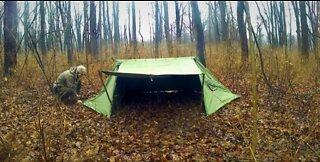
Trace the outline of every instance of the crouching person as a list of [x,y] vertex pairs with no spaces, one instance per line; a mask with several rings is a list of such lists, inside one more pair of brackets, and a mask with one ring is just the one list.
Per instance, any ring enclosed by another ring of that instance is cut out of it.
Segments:
[[81,86],[81,76],[85,75],[86,73],[86,68],[82,65],[80,65],[75,67],[71,67],[70,69],[65,71],[59,75],[56,81],[54,82],[53,87],[53,91],[54,95],[58,98],[59,102],[63,102],[65,104],[74,104],[82,101],[77,99],[78,93],[80,92]]

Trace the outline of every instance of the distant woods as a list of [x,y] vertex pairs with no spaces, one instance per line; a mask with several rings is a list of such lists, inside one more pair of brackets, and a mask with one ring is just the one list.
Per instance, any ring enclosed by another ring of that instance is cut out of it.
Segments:
[[[247,62],[249,57],[248,46],[248,27],[243,2],[216,1],[200,2],[191,1],[187,2],[173,1],[175,2],[159,1],[145,3],[152,11],[148,13],[136,7],[143,2],[121,2],[115,1],[111,2],[103,1],[99,2],[89,1],[78,2],[64,1],[44,1],[30,2],[4,1],[1,6],[0,41],[4,48],[3,53],[3,75],[10,75],[17,64],[17,54],[33,53],[37,50],[45,67],[48,53],[61,53],[65,55],[69,64],[73,64],[75,56],[81,57],[82,52],[96,59],[100,59],[108,55],[115,58],[122,52],[121,48],[125,46],[130,56],[134,57],[139,55],[139,49],[147,46],[153,48],[150,52],[150,57],[163,57],[160,53],[166,53],[169,57],[179,56],[182,50],[178,47],[182,44],[193,46],[197,52],[192,54],[198,56],[205,65],[206,50],[210,45],[231,42],[239,43],[241,50],[242,62]],[[259,45],[272,48],[297,49],[306,61],[312,55],[319,59],[318,49],[319,29],[319,3],[314,1],[269,1],[267,2],[249,2],[249,7],[255,7],[256,12],[251,21]],[[150,35],[143,35],[141,29],[142,23],[148,23],[150,31],[142,31]],[[148,14],[148,20],[144,20],[140,16]],[[125,11],[121,10],[120,4],[127,6]],[[122,24],[123,15],[127,15],[126,22]],[[163,46],[167,49],[162,50]]]

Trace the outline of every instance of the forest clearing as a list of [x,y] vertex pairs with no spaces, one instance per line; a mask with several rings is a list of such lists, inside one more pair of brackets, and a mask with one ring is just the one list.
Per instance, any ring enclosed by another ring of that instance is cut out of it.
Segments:
[[[241,23],[228,18],[228,38],[223,36],[223,21],[208,23],[200,18],[198,5],[196,1],[179,5],[191,6],[190,11],[199,16],[192,16],[193,35],[184,34],[179,41],[173,40],[164,23],[162,35],[157,35],[157,26],[153,32],[153,40],[137,41],[136,27],[131,27],[132,37],[122,33],[119,37],[108,28],[100,38],[84,31],[78,36],[85,42],[79,43],[76,26],[73,33],[68,26],[68,16],[58,16],[58,23],[62,28],[60,37],[50,38],[50,32],[44,34],[40,29],[37,36],[34,25],[30,25],[23,37],[16,37],[7,30],[18,26],[4,21],[4,33],[1,34],[0,62],[5,66],[0,66],[1,77],[0,84],[0,161],[171,161],[320,161],[320,123],[319,119],[320,101],[320,63],[318,47],[318,29],[315,37],[307,36],[307,43],[302,39],[308,35],[301,34],[298,42],[290,42],[293,35],[285,36],[285,44],[281,36],[286,31],[276,28],[281,34],[277,35],[271,32],[271,27],[266,26],[267,38],[275,36],[278,42],[272,40],[262,43],[262,35],[257,35],[251,25],[249,16],[243,19],[246,40],[241,35]],[[207,116],[203,109],[202,94],[185,95],[173,94],[164,97],[134,96],[131,101],[121,106],[109,118],[80,103],[69,105],[59,102],[51,90],[53,83],[61,73],[73,66],[82,65],[86,66],[87,74],[81,80],[81,91],[77,94],[79,100],[83,101],[95,97],[104,86],[104,81],[110,76],[98,76],[101,70],[110,71],[116,59],[175,58],[195,55],[218,81],[239,97],[212,114]],[[71,2],[47,3],[46,10],[51,5],[69,14]],[[218,16],[222,15],[223,7],[219,8],[213,2],[208,4],[210,21],[215,13],[213,9],[219,10]],[[216,23],[219,28],[221,40],[211,40],[211,35],[218,36],[208,29]],[[84,6],[88,5],[84,15],[88,14],[90,4],[90,12],[103,4],[84,2]],[[304,1],[312,7],[320,7],[319,2]],[[153,21],[160,26],[157,21],[157,3],[156,1]],[[249,3],[244,1],[238,3],[238,11],[249,12],[245,7],[240,11],[239,6]],[[279,4],[279,11],[283,5],[283,1],[269,4]],[[134,2],[127,2],[131,8],[134,12]],[[38,3],[40,16],[43,1]],[[232,16],[229,7],[225,14]],[[41,17],[36,28],[41,28]],[[313,44],[306,47],[309,38]],[[159,1],[162,5],[166,14],[165,3]],[[109,2],[110,8],[118,5]],[[110,25],[117,24],[115,17]],[[87,27],[91,25],[88,16]],[[41,33],[48,36],[41,38]],[[196,22],[210,26],[205,27]],[[98,23],[92,26],[95,30]],[[136,18],[131,15],[134,22]],[[219,2],[220,7],[224,4]],[[281,24],[279,18],[277,23]]]

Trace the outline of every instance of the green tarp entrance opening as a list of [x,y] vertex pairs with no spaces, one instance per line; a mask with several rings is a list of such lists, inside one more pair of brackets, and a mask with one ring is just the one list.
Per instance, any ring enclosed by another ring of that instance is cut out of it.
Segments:
[[[201,85],[201,89],[203,93],[203,101],[206,114],[209,115],[213,113],[226,104],[239,97],[231,92],[225,87],[201,64],[197,58],[193,57],[182,57],[178,58],[169,58],[147,59],[139,59],[117,60],[114,64],[112,72],[106,72],[109,76],[105,82],[105,86],[100,90],[99,94],[95,97],[84,101],[84,105],[88,106],[94,110],[107,116],[107,117],[111,117],[115,107],[113,104],[116,95],[126,93],[130,90],[135,89],[155,91],[167,90],[171,88],[184,88],[184,90],[195,90],[199,89],[199,85]],[[158,79],[154,79],[156,83],[152,85],[153,77]],[[175,85],[177,80],[179,84]]]

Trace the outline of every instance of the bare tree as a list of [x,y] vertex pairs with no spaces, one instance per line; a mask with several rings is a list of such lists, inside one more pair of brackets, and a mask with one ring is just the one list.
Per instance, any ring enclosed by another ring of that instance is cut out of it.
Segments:
[[204,35],[202,23],[200,15],[200,12],[198,7],[198,3],[197,1],[193,1],[191,2],[192,14],[192,18],[193,20],[196,33],[197,42],[198,56],[200,60],[201,63],[205,66],[206,66],[205,56],[205,52],[204,50],[205,48]]
[[175,12],[176,18],[175,23],[176,21],[176,36],[178,43],[181,43],[182,35],[182,28],[183,18],[183,14],[181,14],[181,1],[179,4],[178,1],[175,1]]
[[107,32],[108,27],[107,29],[106,16],[106,10],[105,3],[107,2],[103,2],[102,4],[102,8],[103,14],[102,12],[103,18],[103,38],[106,42],[107,38],[107,35],[108,37]]
[[188,12],[189,26],[190,40],[193,44],[194,37],[193,34],[193,24],[192,20],[191,5],[189,1],[188,6]]
[[97,60],[99,55],[98,50],[98,41],[99,35],[96,22],[96,8],[95,3],[94,1],[90,1],[90,43],[91,51],[93,55]]
[[[131,12],[130,6],[130,2],[127,3],[128,18],[128,31],[129,39],[128,37],[130,45],[132,42],[131,37],[132,39],[131,32],[131,28],[130,30],[131,26],[131,22],[130,19],[131,21],[131,16],[130,12]],[[134,3],[134,1],[131,2]]]
[[228,37],[228,28],[226,20],[226,11],[227,13],[226,8],[227,10],[226,5],[226,1],[220,1],[218,2],[219,4],[220,12],[221,20],[220,18],[221,23],[222,41],[225,41],[223,42],[227,41]]
[[13,69],[16,67],[17,63],[17,52],[16,50],[17,46],[16,41],[18,24],[17,5],[17,1],[5,1],[4,4],[4,19],[3,17],[4,23],[4,29],[3,27],[4,33],[4,76],[12,75],[13,73]]
[[82,41],[81,32],[82,16],[79,12],[75,11],[75,25],[76,29],[77,41],[78,51],[81,51],[83,49],[82,46]]
[[139,12],[139,34],[142,40],[141,40],[143,47],[144,45],[144,41],[143,37],[141,33],[141,20],[140,9]]
[[259,5],[258,6],[257,2],[255,2],[258,9],[258,11],[264,25],[266,31],[269,44],[270,46],[272,43],[271,37],[272,39],[270,28],[268,22],[264,16],[262,15]]
[[72,64],[73,58],[72,60],[73,56],[72,35],[72,28],[71,11],[71,3],[69,0],[67,3],[67,11],[66,9],[67,17],[66,30],[65,36],[67,52],[68,62],[70,64]]
[[155,3],[155,57],[159,57],[159,51],[160,37],[160,33],[159,18],[159,5],[157,0]]
[[89,17],[88,10],[89,6],[88,1],[84,1],[83,3],[84,9],[83,7],[84,11],[84,22],[83,37],[83,47],[84,47],[86,51],[85,52],[86,54],[90,53],[90,45],[89,30]]
[[298,1],[292,1],[291,0],[294,11],[296,22],[297,31],[296,29],[297,37],[298,49],[300,52],[301,48],[301,34],[300,19],[300,9],[298,3]]
[[55,47],[55,43],[58,41],[55,40],[55,36],[57,31],[54,30],[56,30],[55,27],[55,17],[56,13],[53,5],[53,2],[49,1],[51,2],[47,2],[48,20],[48,36],[46,41],[47,43],[47,51],[53,50],[52,49]]
[[244,3],[242,1],[238,1],[237,8],[237,16],[238,26],[240,38],[241,45],[242,57],[242,63],[246,63],[248,59],[249,55],[248,46],[248,42],[246,30],[246,26],[244,20]]
[[132,41],[134,49],[134,54],[138,53],[137,52],[137,43],[136,28],[136,20],[135,7],[135,3],[136,2],[132,1]]
[[[317,15],[317,21],[316,19],[317,23],[317,33],[315,34],[320,35],[320,28],[319,30],[320,26],[320,4],[318,1],[317,3],[317,12],[318,10]],[[317,59],[318,67],[320,64],[319,51],[318,47],[319,49],[319,44],[316,49],[315,56],[316,61]],[[319,42],[318,40],[317,42]]]
[[[25,31],[29,30],[30,26],[28,25],[30,25],[29,20],[29,3],[28,1],[24,1],[24,15],[23,13],[24,17],[24,31]],[[24,38],[24,43],[25,51],[27,54],[28,50],[28,46],[29,40],[28,38],[30,37],[26,36]],[[0,31],[2,31],[2,25],[0,28]],[[2,22],[0,23],[1,25],[2,23]]]
[[311,30],[310,32],[313,33],[310,35],[312,42],[312,44],[313,52],[316,53],[317,45],[318,47],[317,43],[317,39],[316,35],[318,26],[317,17],[316,3],[320,3],[319,2],[311,1],[306,1],[307,13],[307,18],[309,19]]
[[308,33],[308,25],[307,21],[306,6],[306,2],[304,1],[299,1],[299,3],[301,14],[301,30],[302,28],[301,33],[302,31],[301,36],[302,40],[301,49],[302,55],[306,58],[308,58],[309,54],[309,49],[308,36],[309,38]]
[[173,53],[173,49],[170,35],[169,28],[169,18],[168,9],[168,5],[167,1],[165,1],[163,2],[164,12],[164,19],[165,25],[164,23],[165,31],[166,39],[168,51],[169,56],[171,56]]
[[117,54],[118,54],[119,50],[120,37],[119,26],[119,2],[117,2],[113,1],[113,11],[114,27],[114,53]]
[[108,35],[108,37],[109,43],[111,44],[111,48],[113,45],[113,39],[112,30],[112,26],[110,20],[111,19],[109,15],[109,4],[110,3],[106,2],[106,13],[107,19],[108,33],[107,31]]
[[46,64],[46,57],[47,53],[46,42],[46,28],[45,23],[46,25],[45,14],[45,7],[44,3],[46,2],[43,1],[38,2],[40,3],[40,43],[39,41],[40,46],[40,50],[43,57],[43,63]]

